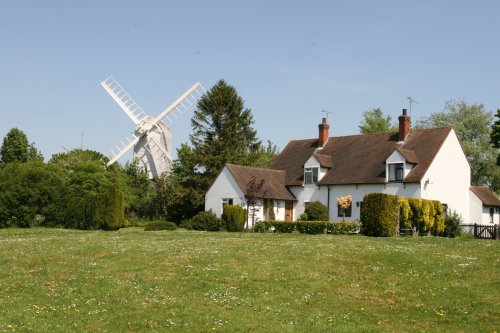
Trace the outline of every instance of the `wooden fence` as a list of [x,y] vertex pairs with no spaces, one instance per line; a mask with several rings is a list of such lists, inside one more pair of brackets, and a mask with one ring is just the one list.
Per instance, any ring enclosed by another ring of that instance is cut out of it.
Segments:
[[468,224],[461,224],[462,230],[466,232],[472,233],[474,236],[474,238],[485,239],[500,239],[499,226],[500,225],[490,225]]

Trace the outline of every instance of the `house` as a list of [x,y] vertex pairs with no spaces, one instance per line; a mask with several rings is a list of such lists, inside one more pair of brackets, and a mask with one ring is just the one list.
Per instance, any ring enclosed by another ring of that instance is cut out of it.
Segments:
[[488,188],[481,186],[470,186],[470,223],[475,223],[484,225],[495,224],[500,224],[500,201]]
[[[290,141],[284,149],[277,157],[270,169],[263,169],[230,165],[225,166],[206,195],[205,210],[212,210],[220,217],[224,204],[231,203],[246,206],[245,191],[251,178],[262,179],[267,187],[262,196],[261,205],[272,200],[276,220],[297,220],[310,202],[319,201],[328,207],[330,221],[341,221],[344,215],[349,220],[360,220],[363,198],[367,193],[377,192],[413,198],[421,198],[441,201],[445,206],[461,215],[465,223],[481,218],[476,204],[471,211],[471,201],[474,195],[479,197],[470,186],[470,167],[456,134],[451,127],[427,129],[411,129],[411,120],[404,109],[399,118],[399,131],[369,135],[329,136],[329,125],[324,117],[319,127],[319,133],[317,138]],[[337,204],[337,197],[352,195],[352,206],[344,211]],[[492,201],[485,201],[478,199],[489,208]],[[265,219],[262,212],[257,219]]]

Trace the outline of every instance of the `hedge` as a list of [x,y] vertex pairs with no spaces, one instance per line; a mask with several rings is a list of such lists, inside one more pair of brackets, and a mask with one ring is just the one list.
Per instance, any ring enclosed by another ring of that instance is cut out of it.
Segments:
[[154,221],[152,221],[146,224],[144,231],[156,231],[167,230],[172,231],[177,229],[177,227],[175,223],[166,221],[158,220]]
[[363,207],[361,219],[362,223],[361,232],[370,236],[393,236],[398,234],[399,230],[404,229],[412,229],[414,234],[428,235],[431,234],[437,236],[443,235],[445,230],[445,221],[443,213],[443,206],[439,201],[414,198],[401,198],[397,196],[379,193],[372,193],[365,195],[363,201]]
[[308,234],[317,234],[328,233],[337,235],[358,233],[360,229],[360,222],[337,222],[315,221],[302,221],[294,222],[272,221],[260,221],[255,224],[254,232],[260,233],[272,231],[279,233],[290,233],[296,230],[301,233]]

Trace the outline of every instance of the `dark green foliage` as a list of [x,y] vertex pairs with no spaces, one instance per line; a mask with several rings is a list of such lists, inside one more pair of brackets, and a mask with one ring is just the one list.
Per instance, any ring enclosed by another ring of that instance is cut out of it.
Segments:
[[275,232],[282,233],[291,233],[295,230],[296,224],[295,222],[283,221],[270,221],[271,226],[274,227]]
[[9,163],[17,162],[22,163],[29,161],[43,161],[43,157],[39,151],[35,148],[34,143],[29,144],[27,137],[24,132],[16,128],[12,128],[3,139],[3,143],[0,149],[0,166]]
[[454,212],[448,211],[445,218],[445,226],[443,234],[444,237],[448,237],[453,238],[460,236],[461,232],[461,228],[460,226],[463,222],[461,217],[457,212],[453,211]]
[[500,166],[500,154],[498,153],[498,149],[500,149],[500,109],[497,109],[497,113],[495,115],[496,119],[492,126],[491,130],[490,139],[493,146],[493,147],[497,149],[497,157],[496,162],[497,166]]
[[[307,214],[307,217],[308,221],[328,221],[329,218],[328,209],[326,206],[319,201],[315,201],[313,202],[308,204],[305,209],[305,214]],[[302,214],[301,217],[302,219]]]
[[359,233],[361,225],[361,223],[356,221],[350,222],[347,221],[343,222],[325,222],[327,234],[328,233],[336,235],[343,235]]
[[105,230],[117,230],[123,226],[124,222],[124,212],[123,199],[117,178],[108,187],[108,188],[97,196],[93,222],[97,228]]
[[222,220],[218,218],[212,211],[202,211],[195,215],[191,220],[193,230],[204,231],[220,231],[223,229],[223,225]]
[[366,235],[373,236],[380,236],[384,237],[397,235],[397,233],[399,210],[399,197],[380,193],[369,193],[363,197],[363,206],[361,220],[361,232]]
[[245,108],[243,99],[238,94],[235,88],[220,79],[216,84],[201,97],[198,103],[197,108],[192,119],[193,134],[190,135],[190,139],[207,177],[212,181],[222,169],[225,163],[230,163],[247,165],[261,146],[256,136],[256,132],[252,127],[254,120],[250,109]]
[[308,221],[309,218],[307,213],[302,213],[301,215],[300,213],[299,220],[300,221]]
[[192,219],[188,219],[181,221],[181,222],[179,226],[180,228],[184,228],[188,230],[193,230]]
[[58,167],[47,165],[37,161],[23,163],[8,163],[0,172],[0,227],[7,227],[11,226],[24,227],[29,227],[34,225],[49,226],[62,225],[64,218],[64,203],[66,191],[64,173]]
[[397,131],[398,127],[392,124],[392,119],[390,115],[385,116],[380,108],[375,108],[367,112],[366,110],[363,114],[363,119],[360,123],[359,127],[360,133],[365,134],[373,134],[386,132]]
[[95,198],[91,196],[83,197],[72,197],[68,199],[67,203],[66,212],[64,220],[64,224],[65,228],[86,230],[95,229],[94,221],[95,203]]
[[295,229],[301,233],[310,234],[321,234],[325,232],[336,235],[344,235],[358,233],[361,225],[360,222],[337,222],[315,221],[283,222],[285,221],[258,221],[254,227],[254,232],[262,233],[267,232],[274,228],[274,231],[278,233],[292,233]]
[[243,231],[245,225],[246,217],[246,211],[241,206],[235,205],[226,205],[223,210],[222,219],[225,224],[226,230],[232,232],[238,232]]
[[267,221],[258,221],[254,226],[254,232],[258,233],[262,233],[269,232],[269,231],[271,227],[271,223]]
[[159,220],[148,222],[144,229],[146,231],[159,231],[164,230],[173,231],[177,229],[177,227],[175,223],[166,221]]
[[296,223],[296,228],[300,233],[309,234],[321,234],[325,233],[326,229],[326,224],[325,222],[315,221],[300,221]]

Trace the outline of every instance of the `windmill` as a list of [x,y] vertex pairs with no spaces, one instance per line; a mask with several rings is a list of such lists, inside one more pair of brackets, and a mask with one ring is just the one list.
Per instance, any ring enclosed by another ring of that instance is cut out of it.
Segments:
[[115,162],[126,153],[129,149],[133,148],[133,157],[138,159],[147,169],[149,178],[161,175],[164,171],[169,171],[172,160],[172,136],[170,128],[165,123],[171,124],[183,113],[195,104],[198,98],[206,91],[200,83],[196,83],[156,117],[149,116],[142,109],[122,87],[118,83],[112,76],[100,82],[106,91],[125,112],[130,118],[136,126],[134,133],[130,136],[125,138],[121,143],[111,150],[112,155],[109,158],[108,166]]

